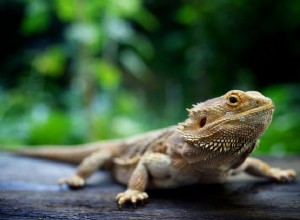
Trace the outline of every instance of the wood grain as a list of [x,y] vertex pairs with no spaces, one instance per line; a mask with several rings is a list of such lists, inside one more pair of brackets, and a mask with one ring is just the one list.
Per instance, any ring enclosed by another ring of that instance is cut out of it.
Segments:
[[[109,173],[100,171],[93,175],[85,188],[78,190],[71,190],[66,187],[60,187],[55,183],[58,178],[72,174],[76,166],[44,160],[17,156],[7,153],[0,153],[0,219],[300,219],[300,181],[290,184],[277,184],[264,180],[243,175],[233,178],[224,184],[197,185],[171,190],[153,190],[147,191],[150,197],[149,202],[146,206],[140,206],[136,209],[130,206],[126,206],[123,210],[119,210],[115,201],[116,194],[125,190],[125,186],[118,184],[110,177]],[[269,157],[263,159],[273,165],[284,168],[295,168],[300,174],[300,157],[275,158]]]

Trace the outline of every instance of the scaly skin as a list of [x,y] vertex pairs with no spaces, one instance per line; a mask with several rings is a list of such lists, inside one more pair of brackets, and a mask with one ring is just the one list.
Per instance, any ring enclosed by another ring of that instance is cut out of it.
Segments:
[[127,185],[127,190],[115,196],[120,209],[124,203],[131,202],[134,206],[139,201],[143,203],[148,199],[146,188],[172,188],[195,183],[213,183],[225,181],[228,176],[244,172],[256,176],[264,177],[279,182],[286,182],[295,180],[296,172],[291,169],[284,170],[271,167],[263,161],[248,156],[257,146],[259,138],[271,123],[273,112],[275,107],[272,100],[255,91],[244,92],[237,90],[232,90],[221,96],[198,104],[188,109],[189,115],[188,119],[178,125],[150,132],[125,139],[99,142],[87,144],[82,148],[43,148],[36,150],[25,149],[21,153],[27,155],[41,157],[69,162],[81,162],[74,176],[60,179],[59,184],[67,184],[71,187],[82,187],[89,176],[100,167],[111,169],[116,180]]

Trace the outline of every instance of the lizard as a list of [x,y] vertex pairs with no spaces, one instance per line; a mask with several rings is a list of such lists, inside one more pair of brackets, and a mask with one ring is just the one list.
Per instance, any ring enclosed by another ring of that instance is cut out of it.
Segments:
[[71,176],[57,180],[61,184],[66,184],[72,188],[79,188],[84,186],[86,181],[94,172],[100,168],[111,170],[113,177],[120,183],[127,185],[127,189],[116,196],[117,205],[122,208],[125,203],[130,203],[134,205],[147,202],[148,196],[146,189],[151,188],[173,188],[193,184],[223,183],[230,176],[244,172],[254,176],[266,178],[276,182],[290,182],[296,180],[296,171],[292,169],[286,169],[274,168],[263,161],[249,156],[252,151],[257,147],[261,136],[271,123],[275,106],[272,100],[257,91],[250,91],[232,90],[221,96],[194,105],[188,110],[188,119],[176,125],[121,139],[111,140],[106,140],[80,145],[76,148],[63,147],[59,148],[43,147],[35,149],[23,149],[19,153],[24,155],[59,160],[72,163],[79,163],[76,173]]

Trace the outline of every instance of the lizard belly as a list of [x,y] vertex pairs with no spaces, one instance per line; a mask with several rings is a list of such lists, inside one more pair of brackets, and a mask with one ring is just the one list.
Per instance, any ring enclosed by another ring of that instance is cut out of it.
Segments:
[[[224,182],[229,173],[218,169],[201,169],[197,168],[187,171],[189,170],[184,171],[175,167],[171,165],[171,160],[169,156],[164,154],[158,153],[152,153],[147,155],[139,162],[143,163],[149,175],[147,186],[147,188],[172,188],[199,183],[217,183]],[[137,165],[138,164],[122,165],[115,164],[113,171],[114,176],[117,181],[123,184],[128,184],[129,180]]]
[[168,166],[168,169],[155,169],[159,167],[152,166],[149,170],[152,176],[151,182],[149,184],[149,188],[174,188],[187,185],[198,184],[221,183],[222,183],[226,180],[228,176],[228,172],[220,170],[198,170],[193,173],[186,173],[171,166]]
[[[179,170],[171,166],[171,160],[169,156],[165,154],[159,153],[148,153],[141,158],[139,162],[143,164],[147,170],[148,175],[148,179],[147,188],[173,188],[185,185],[196,183],[199,179],[197,177],[189,175],[185,175]],[[132,174],[137,166],[138,163],[134,164],[130,164],[124,165],[115,164],[113,171],[114,176],[117,181],[123,184],[128,184],[130,178],[131,178]]]
[[185,185],[192,184],[197,182],[198,178],[194,176],[187,176],[181,173],[178,169],[174,168],[171,164],[171,160],[169,155],[167,155],[159,153],[152,153],[147,159],[146,163],[147,169],[150,175],[150,177],[148,185],[149,188],[173,188]]
[[170,170],[169,175],[163,178],[161,177],[163,176],[156,177],[154,176],[149,183],[149,188],[174,188],[186,185],[194,184],[198,182],[198,179],[195,177],[182,175],[181,173],[176,170]]
[[121,165],[115,165],[113,169],[113,175],[116,180],[120,183],[125,184],[125,185],[128,184],[130,178],[136,166],[136,165],[125,166]]

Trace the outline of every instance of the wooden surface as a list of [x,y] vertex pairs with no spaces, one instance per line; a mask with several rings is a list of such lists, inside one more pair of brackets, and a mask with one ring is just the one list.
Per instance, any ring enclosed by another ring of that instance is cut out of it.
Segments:
[[[300,219],[300,186],[299,179],[296,183],[288,184],[276,184],[262,179],[254,178],[245,175],[235,178],[224,184],[201,185],[186,187],[174,190],[152,190],[148,191],[150,198],[147,206],[135,208],[128,206],[120,211],[117,207],[114,196],[126,188],[114,182],[108,173],[100,171],[93,175],[85,188],[78,190],[70,190],[66,187],[60,187],[55,183],[58,178],[70,175],[74,172],[76,166],[44,160],[22,157],[6,153],[0,153],[0,219],[278,219]],[[300,157],[287,157],[282,159],[274,158],[263,158],[273,165],[288,168],[295,168],[300,174]]]

